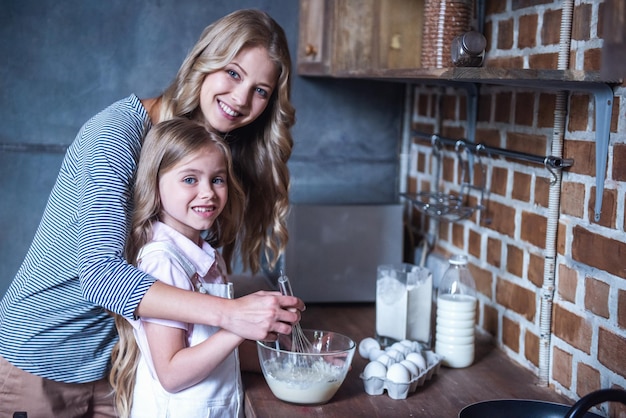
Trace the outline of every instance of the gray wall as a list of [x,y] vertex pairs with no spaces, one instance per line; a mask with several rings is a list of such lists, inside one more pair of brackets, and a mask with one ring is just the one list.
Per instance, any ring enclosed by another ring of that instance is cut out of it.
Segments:
[[[62,151],[74,138],[81,125],[90,117],[114,101],[135,92],[139,97],[156,96],[170,82],[187,52],[193,45],[207,24],[235,9],[253,7],[267,11],[285,28],[295,60],[298,31],[298,0],[266,0],[262,1],[152,0],[137,1],[119,0],[0,0],[0,121],[0,296],[19,267],[34,234],[63,157]],[[292,99],[297,110],[297,124],[293,131],[296,145],[290,165],[293,183],[292,201],[299,203],[386,203],[397,200],[397,159],[403,98],[403,85],[294,76]]]

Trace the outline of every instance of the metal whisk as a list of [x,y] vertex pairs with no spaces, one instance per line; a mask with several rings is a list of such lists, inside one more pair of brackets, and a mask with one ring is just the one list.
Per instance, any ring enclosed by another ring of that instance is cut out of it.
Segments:
[[[304,333],[301,328],[299,322],[292,326],[292,351],[302,353],[309,353],[313,352],[313,346]],[[288,277],[281,272],[281,274],[278,280],[279,289],[283,295],[294,296]]]

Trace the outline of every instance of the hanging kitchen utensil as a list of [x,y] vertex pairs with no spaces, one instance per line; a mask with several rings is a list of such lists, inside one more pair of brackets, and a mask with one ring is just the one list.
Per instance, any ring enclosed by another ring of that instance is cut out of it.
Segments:
[[[459,194],[451,194],[439,191],[431,192],[405,193],[400,195],[410,201],[417,210],[434,218],[455,222],[470,217],[475,211],[483,208],[482,203],[484,197],[486,176],[484,167],[478,153],[472,154],[470,149],[466,147],[463,141],[458,141],[455,146],[457,164],[460,172],[459,178],[460,184]],[[440,180],[442,156],[441,149],[441,144],[437,137],[433,136],[432,140],[433,154],[436,164],[436,173],[433,180],[439,185]],[[470,161],[474,159],[469,157],[474,156],[482,173],[481,186],[473,186],[471,178]],[[480,195],[477,206],[470,206],[466,205],[470,190],[478,190]],[[467,154],[469,158],[464,158],[462,154]]]

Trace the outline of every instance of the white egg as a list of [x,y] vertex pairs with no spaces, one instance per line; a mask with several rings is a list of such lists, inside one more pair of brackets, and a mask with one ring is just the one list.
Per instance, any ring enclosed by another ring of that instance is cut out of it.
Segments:
[[399,351],[405,356],[410,352],[412,351],[411,348],[405,345],[400,342],[396,342],[389,348]]
[[385,351],[379,348],[374,348],[369,351],[369,357],[368,357],[370,361],[374,361],[375,360],[383,354],[385,354]]
[[364,369],[363,375],[366,379],[372,377],[378,377],[384,379],[387,372],[387,368],[381,363],[376,361],[372,361],[367,364]]
[[392,348],[388,348],[387,350],[386,348],[386,354],[396,362],[398,362],[402,360],[404,360],[405,356],[403,353],[397,350]]
[[410,375],[410,371],[404,366],[400,363],[395,363],[388,368],[386,375],[387,379],[393,382],[398,383],[407,383],[411,380]]
[[416,364],[408,360],[403,360],[399,363],[402,364],[411,374],[411,379],[415,378],[416,377],[420,374],[420,371]]
[[425,358],[420,354],[415,352],[411,352],[413,353],[409,353],[406,357],[406,360],[413,362],[420,370],[425,370],[426,368],[426,363]]
[[383,354],[376,358],[375,360],[383,364],[388,367],[397,362],[391,357],[385,353],[383,353]]
[[377,340],[371,337],[367,337],[362,340],[359,344],[359,353],[363,358],[368,359],[369,357],[369,353],[372,349],[376,348],[380,349],[380,345]]

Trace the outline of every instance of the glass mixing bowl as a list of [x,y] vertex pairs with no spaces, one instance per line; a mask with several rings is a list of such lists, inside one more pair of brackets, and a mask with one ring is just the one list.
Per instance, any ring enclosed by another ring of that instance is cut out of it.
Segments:
[[290,336],[280,335],[277,342],[257,342],[258,354],[263,374],[272,392],[278,399],[295,404],[322,404],[328,402],[335,394],[343,382],[350,367],[355,350],[356,345],[354,341],[345,335],[330,331],[303,329],[304,334],[311,343],[310,351],[306,352],[293,351]]

